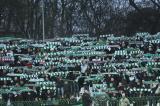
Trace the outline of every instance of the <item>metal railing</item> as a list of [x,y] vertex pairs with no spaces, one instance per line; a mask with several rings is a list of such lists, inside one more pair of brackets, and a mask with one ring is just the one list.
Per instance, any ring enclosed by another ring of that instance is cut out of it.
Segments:
[[[82,106],[82,101],[79,102],[73,101],[67,99],[63,99],[57,102],[57,103],[54,101],[14,101],[13,103],[13,101],[9,103],[7,102],[0,101],[0,106]],[[128,98],[130,102],[130,105],[128,106],[160,106],[160,97],[131,97],[129,98]],[[110,99],[105,97],[101,97],[99,98],[94,98],[93,101],[93,105],[91,106],[121,106],[120,103],[120,98],[110,98]]]
[[[132,97],[128,98],[130,102],[130,106],[160,106],[160,97]],[[120,98],[109,98],[111,99],[105,98],[97,98],[93,100],[93,102],[94,106],[121,106],[120,103]]]
[[67,99],[63,99],[58,101],[53,100],[55,101],[51,100],[41,101],[14,101],[8,102],[0,101],[0,106],[78,106],[82,104],[82,103],[80,100],[79,102],[73,101]]

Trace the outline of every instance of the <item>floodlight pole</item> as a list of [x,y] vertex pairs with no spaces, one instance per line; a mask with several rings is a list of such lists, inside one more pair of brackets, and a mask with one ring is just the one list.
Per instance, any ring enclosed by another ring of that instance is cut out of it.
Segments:
[[43,39],[42,39],[44,42],[45,38],[45,27],[44,23],[45,25],[44,18],[44,0],[42,0],[42,27]]

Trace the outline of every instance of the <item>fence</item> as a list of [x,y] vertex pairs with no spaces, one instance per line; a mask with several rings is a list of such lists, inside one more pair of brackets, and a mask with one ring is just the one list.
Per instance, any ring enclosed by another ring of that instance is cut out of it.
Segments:
[[[160,97],[130,97],[132,98],[128,98],[130,102],[130,106],[160,106]],[[107,99],[102,97],[100,98],[95,98],[93,102],[94,102],[94,106],[120,106],[119,102],[120,100],[120,98],[115,98]]]
[[9,103],[10,102],[2,102],[1,100],[0,105],[1,106],[81,106],[82,102],[81,101],[79,102],[72,101],[65,99],[58,101],[53,100],[55,101],[50,101],[52,100],[48,101],[14,101],[13,103],[13,101]]
[[[79,102],[74,102],[66,99],[62,99],[64,100],[58,101],[56,104],[56,101],[23,101],[11,102],[11,105],[8,105],[9,103],[0,101],[0,106],[82,106],[82,102],[81,101]],[[160,97],[131,97],[133,98],[128,98],[130,102],[130,106],[160,106]],[[94,98],[93,101],[93,106],[120,106],[119,103],[120,98],[113,98],[109,99],[105,97],[106,98],[100,97],[98,98]]]

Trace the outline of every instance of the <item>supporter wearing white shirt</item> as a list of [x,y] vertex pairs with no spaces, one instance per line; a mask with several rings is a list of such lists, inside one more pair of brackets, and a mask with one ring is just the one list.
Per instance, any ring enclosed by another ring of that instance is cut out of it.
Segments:
[[95,59],[92,59],[92,61],[97,61],[95,62],[101,61],[101,58],[96,57]]
[[88,64],[86,62],[82,62],[81,67],[81,73],[85,73],[88,67]]
[[81,87],[80,91],[80,95],[84,95],[83,94],[85,90],[84,87]]
[[13,57],[13,52],[14,51],[10,50],[6,53],[8,55],[6,56]]

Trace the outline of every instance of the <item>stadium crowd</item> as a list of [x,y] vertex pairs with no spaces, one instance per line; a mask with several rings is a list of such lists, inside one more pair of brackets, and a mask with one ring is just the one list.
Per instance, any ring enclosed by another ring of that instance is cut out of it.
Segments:
[[108,98],[115,97],[121,97],[122,94],[125,93],[127,97],[160,96],[160,83],[159,85],[160,77],[160,48],[160,32],[155,35],[150,35],[147,33],[138,33],[132,37],[117,36],[111,35],[102,35],[99,37],[91,37],[87,34],[79,34],[69,37],[50,39],[43,42],[41,41],[37,41],[24,39],[10,38],[12,39],[6,38],[0,39],[0,96],[2,100],[7,101],[25,101],[52,100],[58,98],[69,98],[79,100],[81,95],[85,92],[88,91],[91,96],[102,95],[108,95]]

